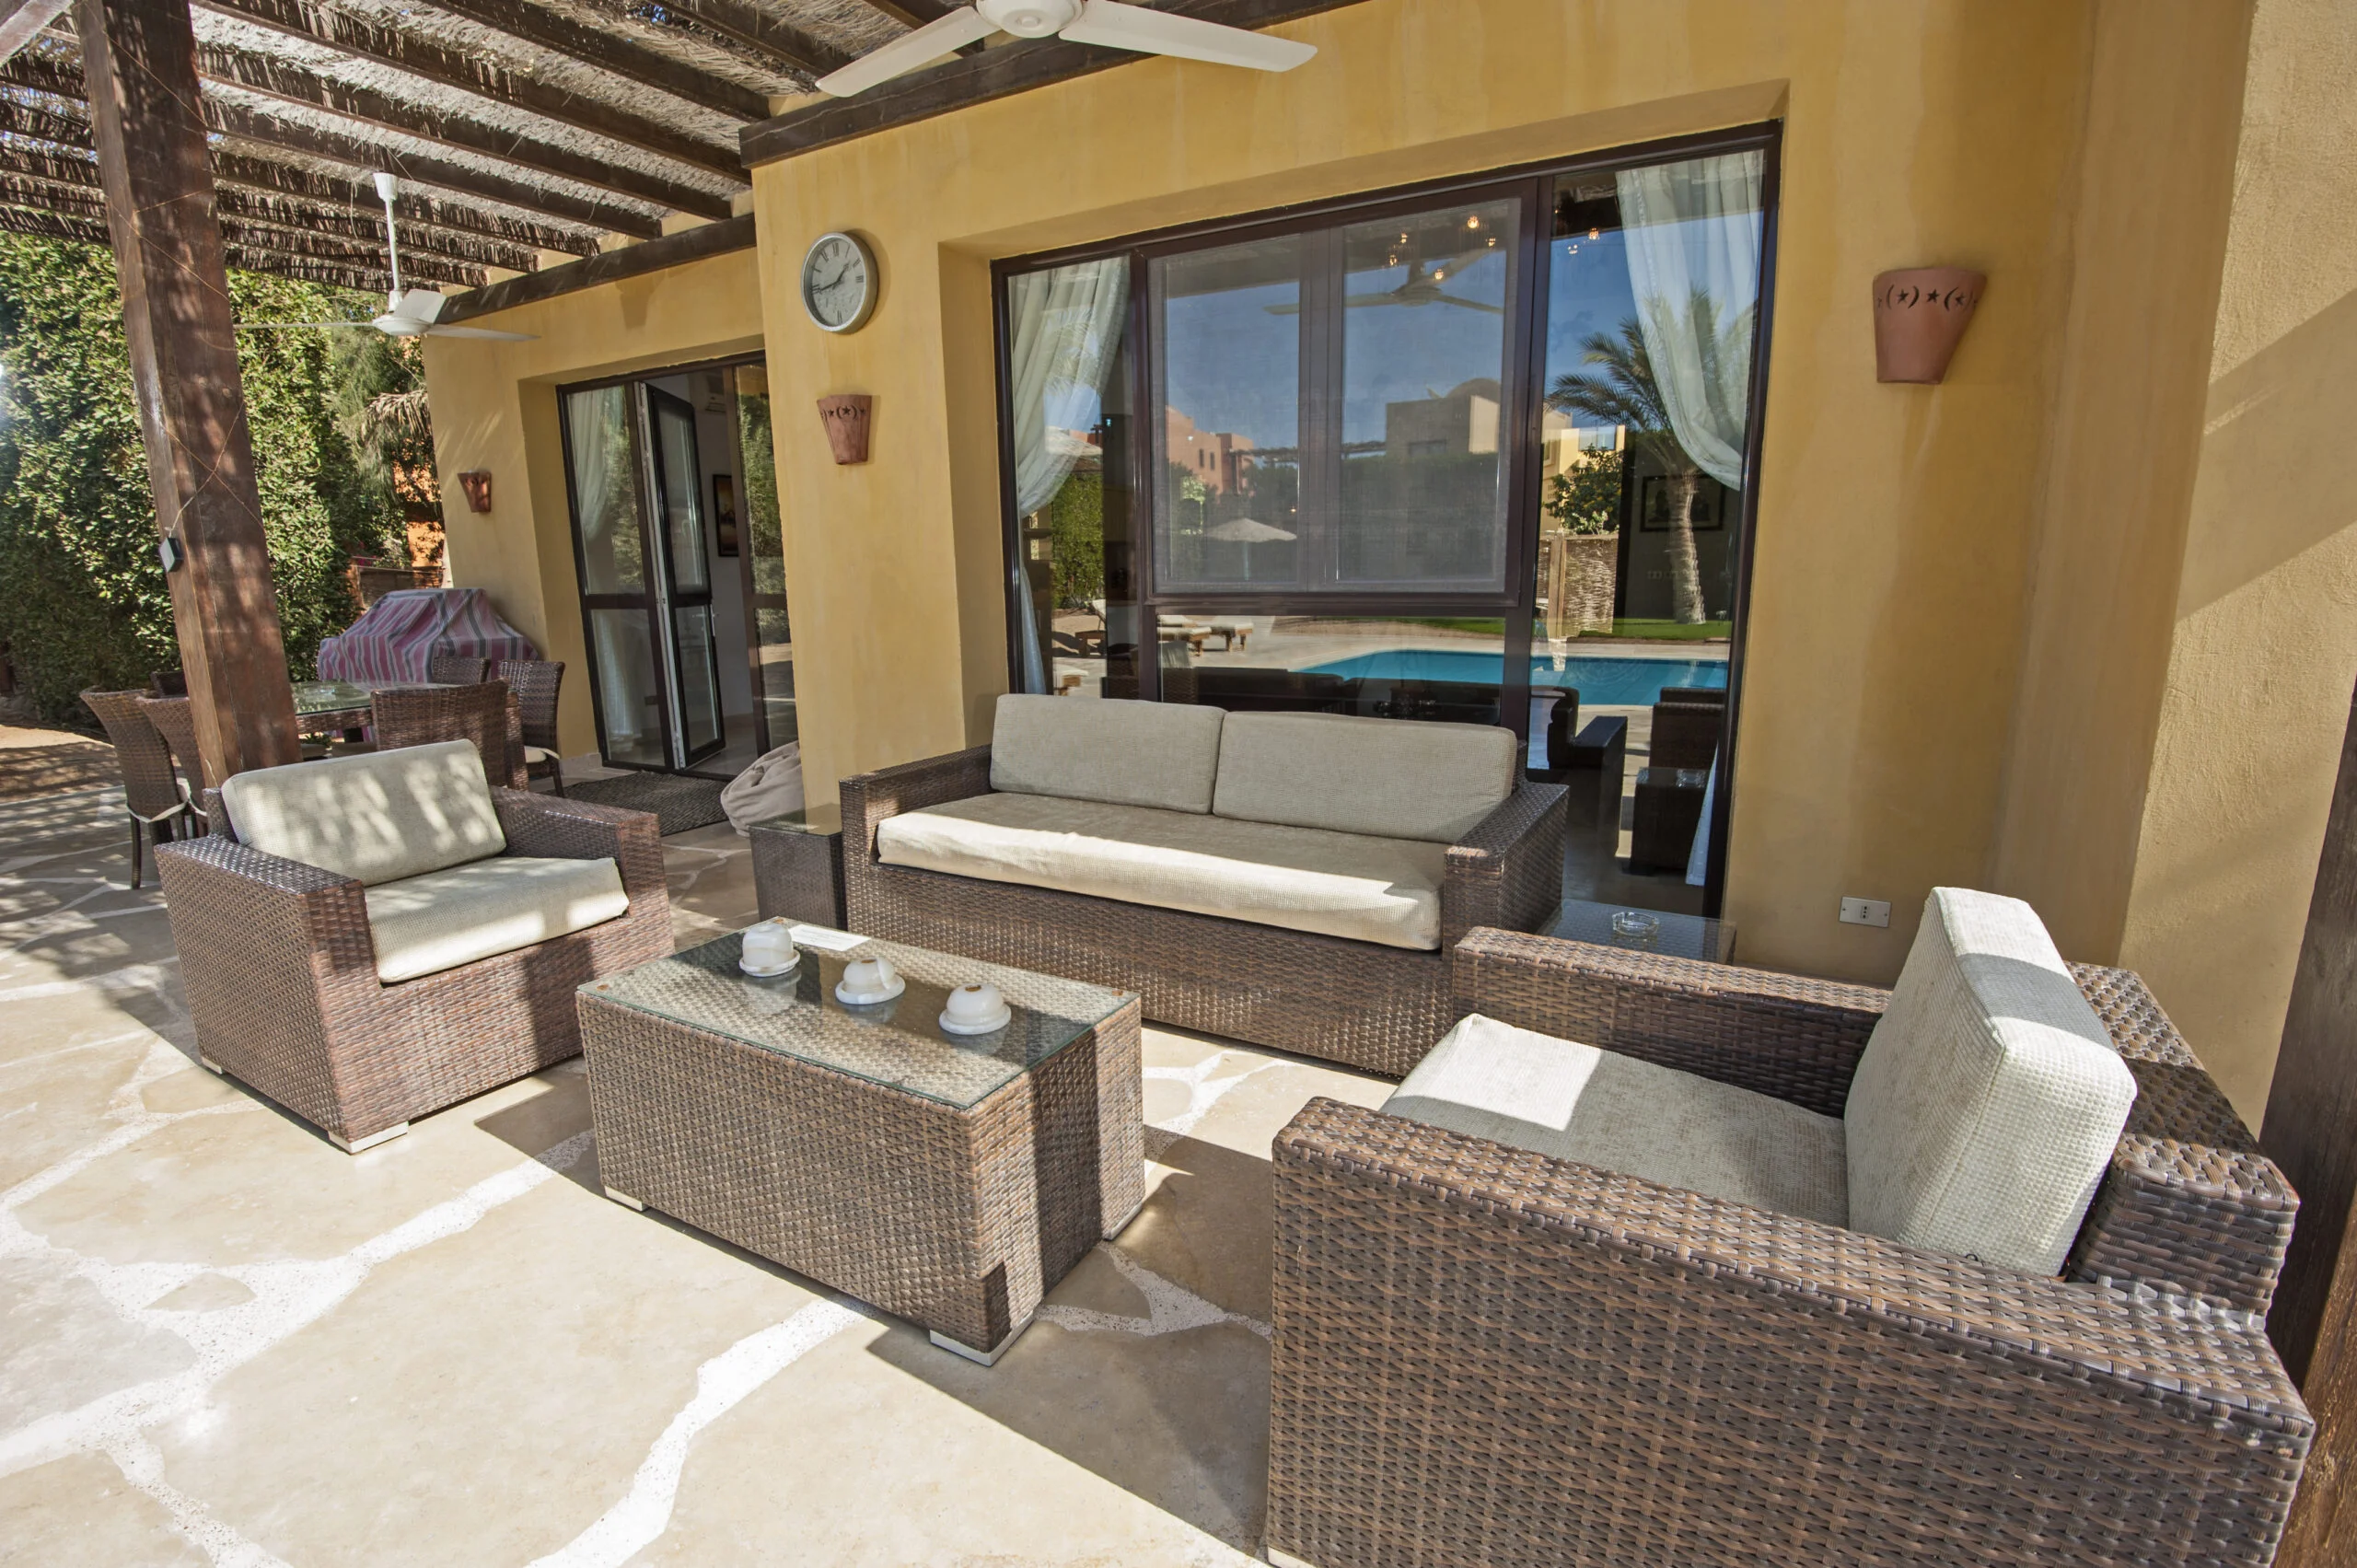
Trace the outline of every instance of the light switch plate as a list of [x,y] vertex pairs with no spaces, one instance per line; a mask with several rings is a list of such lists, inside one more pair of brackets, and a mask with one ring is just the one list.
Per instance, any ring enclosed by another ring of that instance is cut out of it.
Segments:
[[1840,901],[1840,919],[1841,923],[1886,928],[1890,924],[1890,905],[1888,901],[1845,896]]

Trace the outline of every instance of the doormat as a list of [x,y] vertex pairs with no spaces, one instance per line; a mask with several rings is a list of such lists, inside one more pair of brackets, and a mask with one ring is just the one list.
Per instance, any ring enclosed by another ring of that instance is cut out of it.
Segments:
[[666,837],[726,820],[720,796],[725,785],[719,781],[656,772],[636,772],[621,777],[567,784],[568,797],[656,814],[662,835]]

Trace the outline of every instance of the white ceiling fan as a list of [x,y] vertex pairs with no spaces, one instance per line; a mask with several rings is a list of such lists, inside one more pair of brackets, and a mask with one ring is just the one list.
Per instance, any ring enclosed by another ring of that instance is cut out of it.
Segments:
[[368,320],[261,322],[240,323],[238,330],[317,329],[367,325],[394,337],[435,336],[514,342],[534,341],[534,335],[486,329],[436,324],[447,299],[437,290],[419,288],[404,290],[401,285],[394,204],[401,183],[391,172],[375,172],[371,178],[384,205],[392,283],[386,311]]
[[977,0],[885,44],[816,82],[821,92],[848,98],[1003,30],[1022,39],[1061,35],[1066,41],[1274,72],[1291,70],[1317,53],[1312,45],[1112,0]]

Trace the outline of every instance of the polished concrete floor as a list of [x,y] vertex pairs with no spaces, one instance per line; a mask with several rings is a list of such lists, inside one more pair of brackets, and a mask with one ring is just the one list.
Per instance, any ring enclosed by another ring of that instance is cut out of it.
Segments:
[[[934,1349],[921,1332],[697,1232],[602,1199],[578,1061],[453,1108],[355,1158],[249,1091],[198,1068],[165,912],[154,889],[129,892],[119,796],[88,791],[0,805],[0,1562],[39,1564],[1211,1564],[1242,1562],[1260,1541],[1265,1467],[1271,1138],[1312,1094],[1379,1104],[1388,1086],[1333,1068],[1155,1029],[1146,1035],[1151,1201],[1119,1239],[1088,1257],[993,1370]],[[683,944],[750,921],[755,904],[743,844],[723,825],[669,842],[676,928]]]

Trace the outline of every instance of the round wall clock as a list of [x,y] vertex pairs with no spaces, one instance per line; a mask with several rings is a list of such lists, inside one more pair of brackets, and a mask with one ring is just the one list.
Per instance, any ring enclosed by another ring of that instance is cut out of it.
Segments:
[[862,238],[849,232],[832,232],[820,236],[808,250],[801,270],[800,291],[807,316],[822,330],[838,333],[854,331],[867,320],[877,302],[877,270],[873,250]]

